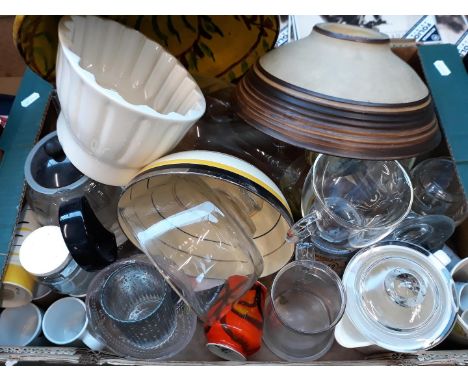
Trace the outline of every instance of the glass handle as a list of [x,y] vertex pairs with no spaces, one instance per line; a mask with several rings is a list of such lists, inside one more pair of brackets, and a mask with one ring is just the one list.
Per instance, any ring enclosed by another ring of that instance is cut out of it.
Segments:
[[427,282],[419,275],[409,270],[402,268],[395,268],[388,273],[384,281],[385,290],[392,301],[403,307],[412,308],[421,304],[425,297],[427,289]]
[[306,260],[310,260],[315,261],[315,249],[313,244],[308,242],[299,242],[296,244],[295,253],[295,260],[297,261]]
[[308,214],[304,217],[298,221],[289,229],[287,233],[286,240],[293,243],[302,242],[309,237],[313,235],[316,231],[316,226],[315,221],[318,219],[315,211]]

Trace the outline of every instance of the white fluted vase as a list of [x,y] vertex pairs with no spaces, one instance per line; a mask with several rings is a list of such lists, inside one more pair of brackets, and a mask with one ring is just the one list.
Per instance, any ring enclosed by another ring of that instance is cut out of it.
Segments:
[[158,44],[148,39],[142,34],[113,21],[91,16],[73,16],[62,18],[59,25],[59,46],[57,58],[57,90],[62,109],[57,124],[58,137],[66,154],[77,168],[87,176],[102,183],[122,187],[146,165],[164,155],[176,146],[192,126],[204,113],[206,105],[202,92],[194,80],[178,60],[168,53]]

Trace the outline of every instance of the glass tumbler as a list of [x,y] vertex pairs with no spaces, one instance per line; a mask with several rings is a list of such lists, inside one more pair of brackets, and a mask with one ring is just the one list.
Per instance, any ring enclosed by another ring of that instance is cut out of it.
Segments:
[[447,216],[453,219],[458,226],[467,216],[468,212],[468,207],[465,201],[465,196],[457,178],[456,170],[454,162],[446,158],[431,158],[420,163],[412,170],[411,175],[414,187],[414,196],[413,211],[422,215],[434,215],[439,214]]
[[413,191],[410,179],[403,167],[396,161],[376,161],[342,158],[320,154],[315,161],[313,166],[306,179],[303,191],[303,211],[305,216],[294,225],[288,233],[288,241],[302,241],[310,237],[312,242],[319,241],[326,242],[328,247],[340,250],[362,248],[377,242],[391,232],[396,225],[402,221],[410,211],[413,199]]
[[309,260],[293,261],[285,267],[275,277],[265,309],[264,330],[263,339],[268,348],[279,357],[290,362],[317,360],[326,354],[333,344],[334,338],[334,328],[343,315],[346,303],[346,297],[343,285],[337,274],[324,264]]
[[179,299],[172,291],[164,278],[144,256],[136,256],[112,264],[100,272],[93,281],[89,288],[86,300],[87,312],[91,329],[98,339],[116,354],[125,357],[141,359],[159,359],[166,358],[175,354],[184,348],[192,338],[196,322],[196,316]]

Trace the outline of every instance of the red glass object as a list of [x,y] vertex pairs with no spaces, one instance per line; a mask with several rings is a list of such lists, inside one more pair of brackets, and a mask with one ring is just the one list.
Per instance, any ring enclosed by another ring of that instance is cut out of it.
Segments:
[[223,317],[210,326],[205,326],[205,333],[207,340],[207,346],[209,350],[218,356],[228,360],[243,361],[255,353],[260,349],[262,341],[263,323],[263,314],[267,290],[265,286],[257,281],[250,290],[239,299]]

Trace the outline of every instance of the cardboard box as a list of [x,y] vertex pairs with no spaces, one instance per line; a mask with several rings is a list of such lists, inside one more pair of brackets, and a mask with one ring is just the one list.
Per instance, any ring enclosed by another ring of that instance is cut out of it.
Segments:
[[[11,244],[19,213],[21,209],[25,187],[24,166],[27,155],[34,145],[43,127],[45,115],[48,108],[53,89],[51,85],[40,78],[28,69],[24,76],[9,115],[8,121],[4,131],[0,137],[0,149],[3,153],[0,164],[0,275],[3,275],[5,265]],[[27,97],[37,98],[34,102],[28,104]]]
[[[0,138],[0,148],[7,149],[0,167],[0,247],[0,271],[4,264],[22,202],[24,187],[23,167],[27,154],[42,131],[53,129],[57,115],[55,109],[49,105],[53,92],[51,86],[27,69],[12,110],[7,127],[7,135]],[[396,53],[412,64],[419,73],[424,76],[432,93],[441,126],[444,132],[445,139],[436,153],[450,154],[455,161],[460,179],[466,193],[468,189],[468,149],[468,126],[468,77],[457,51],[453,45],[436,45],[417,47],[414,45],[395,48]],[[185,350],[169,361],[134,361],[103,353],[97,353],[84,349],[57,347],[0,347],[0,361],[9,364],[32,364],[45,363],[49,364],[124,365],[173,364],[205,365],[210,364],[222,365],[227,364],[233,365],[239,363],[223,361],[207,351],[204,345],[203,327],[199,324],[193,340]],[[456,349],[451,343],[443,343],[438,349],[411,355],[390,353],[366,357],[353,349],[345,349],[336,344],[326,356],[318,361],[307,363],[314,365],[468,365],[468,349]],[[454,239],[451,243],[460,257],[468,257],[467,222],[457,229]],[[249,360],[247,364],[290,364],[280,360],[269,351],[264,345],[261,350]],[[25,109],[20,102],[34,92],[40,93],[39,99]],[[443,61],[449,72],[437,69],[441,65],[433,66],[436,61]]]

